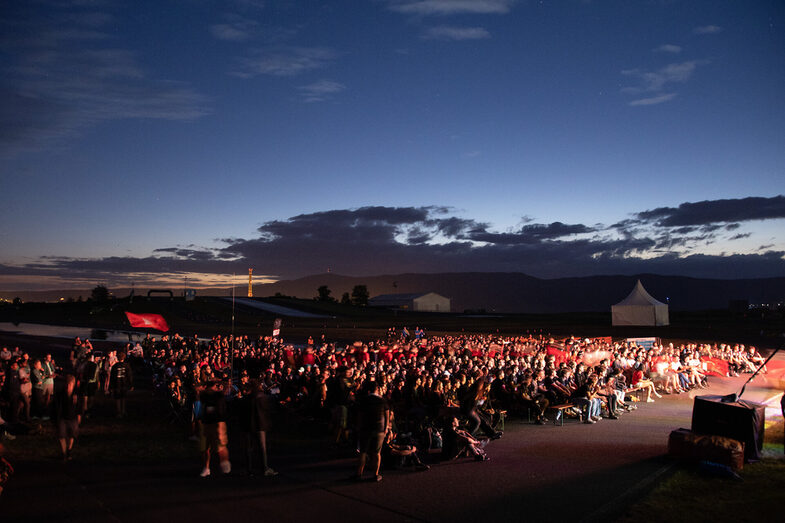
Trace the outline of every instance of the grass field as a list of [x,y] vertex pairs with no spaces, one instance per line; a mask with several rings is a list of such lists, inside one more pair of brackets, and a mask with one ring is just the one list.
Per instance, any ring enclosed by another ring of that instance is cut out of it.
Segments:
[[[785,424],[781,421],[766,428],[762,462],[747,464],[739,474],[741,480],[714,476],[702,471],[698,466],[679,465],[675,472],[656,486],[652,492],[629,508],[619,521],[625,523],[653,520],[666,522],[739,521],[759,522],[782,521],[782,506],[778,499],[782,500],[782,494],[785,490],[785,455],[783,451],[783,428]],[[771,507],[778,507],[774,512]]]

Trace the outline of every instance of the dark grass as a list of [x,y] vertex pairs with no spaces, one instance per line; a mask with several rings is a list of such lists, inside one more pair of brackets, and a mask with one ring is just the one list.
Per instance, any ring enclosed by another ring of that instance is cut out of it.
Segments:
[[766,429],[762,462],[747,464],[739,474],[741,481],[725,477],[714,476],[703,471],[696,465],[678,464],[675,472],[666,478],[643,498],[631,505],[617,521],[624,523],[631,523],[654,519],[665,522],[700,521],[752,521],[760,523],[771,521],[781,521],[783,512],[783,494],[785,490],[785,457],[783,453],[783,430],[784,422],[780,422]]
[[[134,391],[131,395],[128,405],[128,417],[121,419],[114,418],[114,403],[112,399],[98,394],[91,416],[83,421],[73,455],[74,461],[111,466],[131,463],[142,464],[147,462],[154,463],[170,459],[193,458],[196,462],[198,454],[196,443],[187,439],[187,428],[182,424],[170,424],[168,419],[163,398],[152,398],[150,391]],[[29,424],[30,433],[18,435],[15,440],[4,442],[10,457],[16,463],[61,460],[61,454],[56,438],[54,425],[49,420]]]

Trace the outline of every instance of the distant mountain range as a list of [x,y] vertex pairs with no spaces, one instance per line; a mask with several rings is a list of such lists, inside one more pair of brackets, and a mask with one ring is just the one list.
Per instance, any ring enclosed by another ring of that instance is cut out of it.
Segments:
[[[327,285],[336,299],[340,299],[344,292],[350,293],[355,285],[366,285],[372,297],[378,294],[435,292],[451,299],[453,312],[474,311],[521,313],[551,313],[608,311],[611,306],[626,297],[639,278],[650,295],[670,305],[673,310],[727,309],[731,300],[745,300],[752,304],[785,302],[785,278],[746,279],[732,280],[705,279],[647,274],[628,276],[596,276],[575,278],[541,279],[519,273],[464,273],[408,274],[356,277],[328,273],[272,283],[254,285],[254,297],[272,296],[277,293],[300,298],[311,298],[317,295],[318,286]],[[60,291],[0,292],[0,297],[8,299],[18,296],[27,301],[54,301],[65,298],[90,295],[90,290]],[[231,288],[206,288],[196,290],[199,296],[231,296]],[[127,296],[131,289],[110,289],[117,298]],[[236,296],[247,296],[247,286],[235,287]],[[173,294],[182,296],[182,289],[172,288]],[[136,289],[136,296],[145,295],[147,291]]]

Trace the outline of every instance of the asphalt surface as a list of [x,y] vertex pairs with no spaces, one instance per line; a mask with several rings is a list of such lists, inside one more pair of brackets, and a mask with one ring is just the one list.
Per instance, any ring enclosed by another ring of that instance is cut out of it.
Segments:
[[[540,426],[516,419],[508,420],[504,436],[487,447],[490,462],[476,462],[466,459],[433,465],[429,472],[386,471],[382,482],[350,482],[356,459],[351,450],[331,448],[323,438],[313,438],[300,445],[286,445],[272,437],[270,459],[280,476],[249,478],[236,470],[225,477],[216,469],[210,478],[198,478],[199,462],[174,460],[142,465],[131,463],[17,463],[17,472],[0,499],[0,521],[161,522],[186,521],[190,523],[236,520],[295,521],[496,521],[545,520],[588,521],[613,520],[675,468],[666,456],[668,433],[678,427],[691,427],[692,396],[703,393],[720,394],[738,392],[749,374],[736,378],[712,378],[709,390],[660,398],[654,403],[637,403],[639,409],[616,420],[605,420],[589,426],[568,418],[563,427],[551,424]],[[779,391],[759,377],[747,389],[743,399],[779,405]],[[771,408],[766,415],[772,416],[778,409]],[[235,457],[235,470],[241,462]]]

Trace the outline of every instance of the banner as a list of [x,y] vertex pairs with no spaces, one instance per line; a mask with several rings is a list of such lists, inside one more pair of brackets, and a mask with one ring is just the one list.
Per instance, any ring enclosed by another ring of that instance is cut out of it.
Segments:
[[147,328],[157,330],[164,332],[169,331],[169,326],[163,317],[159,314],[147,313],[141,314],[137,314],[129,312],[125,312],[126,315],[129,322],[132,327],[141,328]]
[[626,341],[628,343],[633,343],[643,348],[647,349],[651,349],[658,339],[655,337],[641,337],[639,338],[627,338]]
[[281,329],[282,322],[281,318],[276,318],[274,321],[272,336],[277,338],[280,334],[280,327]]
[[556,346],[552,345],[548,345],[546,348],[546,354],[550,356],[554,356],[554,361],[556,365],[558,365],[569,360],[569,353],[566,351]]
[[702,358],[702,364],[704,372],[709,375],[724,377],[728,376],[729,369],[728,362],[722,359],[710,357],[708,358]]

